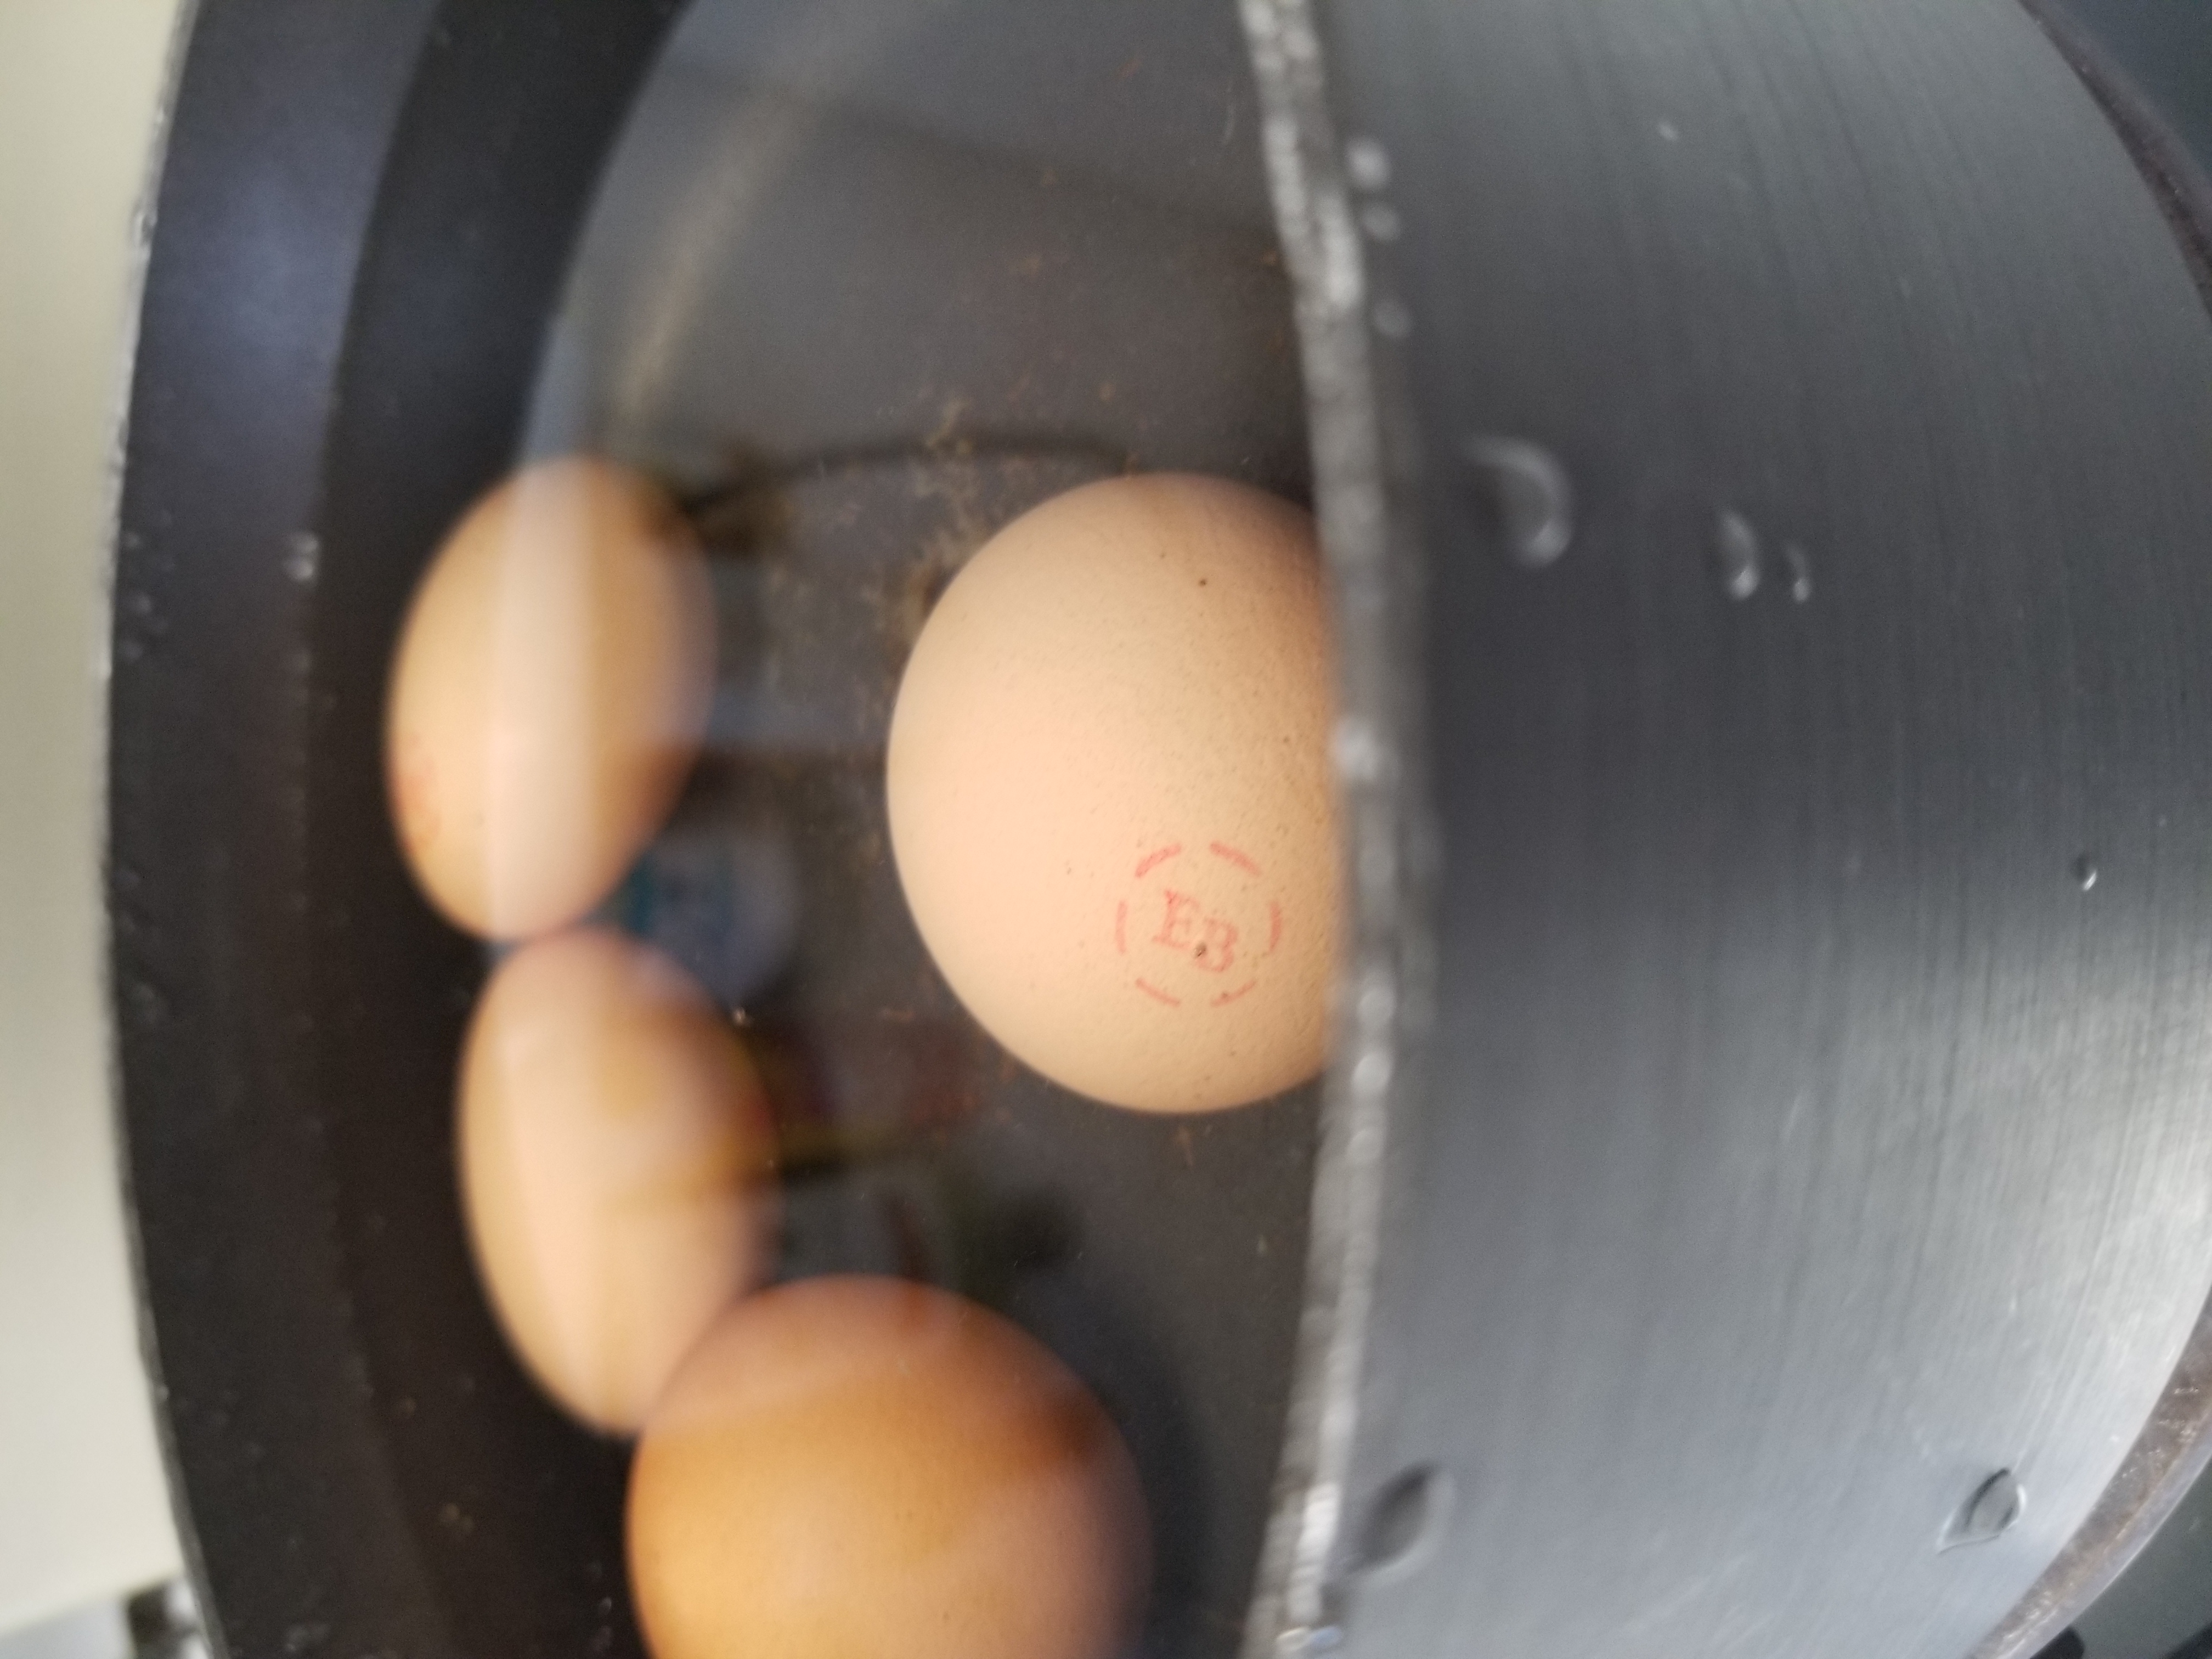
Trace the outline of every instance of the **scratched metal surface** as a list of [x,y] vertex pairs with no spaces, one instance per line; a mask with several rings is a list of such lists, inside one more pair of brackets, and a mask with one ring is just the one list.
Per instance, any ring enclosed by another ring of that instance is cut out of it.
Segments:
[[[1559,1655],[1957,1657],[2000,1621],[2090,1510],[2166,1382],[2212,1281],[2212,667],[2200,645],[2212,608],[2212,326],[2167,222],[2099,108],[2027,15],[2008,1],[1377,3],[1327,15],[1338,108],[1359,154],[1378,349],[1414,417],[1395,429],[1428,550],[1427,652],[1443,944],[1430,1089],[1407,1133],[1352,1511],[1405,1468],[1438,1465],[1457,1494],[1422,1553],[1348,1585],[1350,1652]],[[1572,483],[1577,530],[1556,560],[1516,559],[1468,444],[1487,434],[1542,446]],[[2015,1525],[1977,1542],[2005,1507],[1971,1500],[2001,1470],[2026,1494]]]

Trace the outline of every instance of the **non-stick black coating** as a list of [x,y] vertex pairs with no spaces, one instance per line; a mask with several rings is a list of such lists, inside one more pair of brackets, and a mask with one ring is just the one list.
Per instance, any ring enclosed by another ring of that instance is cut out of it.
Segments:
[[[216,0],[199,7],[176,91],[146,285],[117,562],[109,854],[117,1015],[142,1286],[184,1533],[220,1642],[233,1655],[586,1652],[614,1593],[620,1454],[574,1443],[544,1411],[487,1413],[507,1443],[446,1448],[454,1508],[429,1510],[392,1446],[407,1416],[441,1407],[378,1391],[351,1265],[375,1232],[380,1251],[436,1253],[451,1188],[404,1190],[372,1213],[340,1203],[348,1182],[378,1183],[374,1138],[351,1133],[331,1108],[337,1045],[374,1023],[386,1074],[419,1100],[447,1096],[453,1043],[481,961],[416,905],[380,903],[345,868],[384,834],[368,773],[391,616],[437,531],[511,453],[544,320],[602,156],[673,8],[658,3],[313,4]],[[464,1598],[427,1547],[424,1522],[465,1535],[469,1483],[501,1457],[562,1474],[586,1500],[525,1506],[526,1535],[474,1558]],[[494,1387],[499,1357],[464,1285],[433,1269],[415,1276],[416,1319],[385,1338],[446,1345],[447,1388]],[[314,603],[325,574],[349,612]]]
[[[1405,1140],[1408,1199],[1362,1440],[1361,1492],[1435,1464],[1459,1492],[1428,1566],[1358,1588],[1348,1628],[1361,1659],[1431,1651],[1959,1659],[2007,1615],[2099,1499],[2174,1370],[2212,1285],[2212,323],[2171,203],[2032,14],[2007,0],[1375,2],[1324,13],[1339,112],[1376,151],[1352,180],[1359,203],[1392,207],[1400,234],[1370,246],[1370,304],[1396,307],[1382,353],[1417,412],[1395,453],[1418,465],[1433,781],[1441,854],[1434,1097]],[[1479,440],[1540,444],[1573,483],[1573,543],[1549,563],[1515,556]],[[2004,1471],[2027,1498],[2001,1536],[1974,1526],[1973,1496]]]

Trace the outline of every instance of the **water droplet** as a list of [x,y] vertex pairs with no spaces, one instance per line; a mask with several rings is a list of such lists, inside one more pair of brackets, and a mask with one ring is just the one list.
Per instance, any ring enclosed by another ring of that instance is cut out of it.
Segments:
[[1662,140],[1669,143],[1680,143],[1680,131],[1670,119],[1662,118],[1656,123],[1656,131]]
[[1358,1015],[1362,1024],[1378,1031],[1388,1025],[1396,1009],[1396,994],[1394,983],[1388,973],[1377,969],[1370,971],[1358,998]]
[[1406,1576],[1427,1563],[1449,1522],[1455,1498],[1455,1486],[1447,1470],[1429,1463],[1403,1470],[1382,1488],[1370,1504],[1358,1544],[1358,1572],[1364,1577],[1389,1579]]
[[168,1632],[181,1632],[198,1630],[202,1621],[195,1592],[187,1580],[178,1578],[163,1584],[158,1593],[158,1615]]
[[1382,781],[1388,769],[1389,751],[1370,722],[1349,715],[1339,720],[1333,734],[1332,746],[1337,767],[1347,783],[1370,784]]
[[126,994],[130,1011],[141,1024],[150,1026],[160,1024],[167,1018],[171,1006],[165,994],[151,981],[141,979],[132,981]]
[[1371,319],[1376,331],[1386,338],[1399,340],[1406,337],[1411,333],[1413,320],[1411,313],[1403,302],[1395,298],[1385,298],[1376,302],[1372,311]]
[[328,1641],[331,1628],[325,1623],[308,1621],[293,1624],[286,1628],[283,1638],[283,1648],[288,1654],[299,1655],[311,1652],[323,1646]]
[[1400,215],[1395,208],[1386,202],[1375,201],[1363,205],[1358,216],[1362,228],[1370,238],[1376,241],[1386,242],[1396,240],[1401,232],[1402,225]]
[[1364,1095],[1378,1096],[1388,1087],[1393,1071],[1392,1057],[1387,1053],[1379,1050],[1364,1054],[1353,1067],[1351,1082],[1355,1091]]
[[1803,549],[1796,543],[1785,544],[1783,551],[1784,561],[1790,573],[1790,595],[1793,601],[1801,605],[1808,602],[1813,593],[1813,583],[1809,560]]
[[2100,873],[2098,861],[2093,854],[2084,851],[2072,861],[2071,869],[2074,880],[2083,892],[2090,891],[2097,884]]
[[1370,191],[1382,190],[1389,185],[1391,176],[1391,162],[1387,150],[1380,142],[1371,137],[1362,136],[1350,139],[1346,148],[1346,167],[1350,181],[1356,189]]
[[302,585],[312,584],[318,572],[320,550],[319,537],[311,532],[301,531],[289,538],[283,566],[286,574],[293,580]]
[[1539,569],[1555,562],[1570,546],[1574,532],[1572,489],[1566,470],[1551,453],[1532,443],[1510,437],[1480,436],[1468,441],[1464,452],[1468,460],[1483,473],[1494,492],[1498,527],[1516,563]]
[[1354,1130],[1346,1145],[1346,1153],[1351,1164],[1359,1166],[1372,1165],[1379,1158],[1382,1150],[1382,1137],[1381,1130],[1371,1122]]
[[1967,1500],[1948,1528],[1940,1547],[1946,1549],[1992,1540],[2006,1533],[2019,1521],[2026,1508],[2027,1494],[2014,1474],[2007,1468],[1991,1474]]
[[1759,543],[1756,531],[1746,519],[1733,510],[1723,509],[1718,518],[1714,550],[1716,563],[1726,593],[1736,600],[1748,599],[1758,591],[1762,575]]
[[1397,877],[1396,849],[1389,840],[1378,836],[1369,839],[1359,854],[1357,867],[1358,878],[1370,890],[1387,888]]

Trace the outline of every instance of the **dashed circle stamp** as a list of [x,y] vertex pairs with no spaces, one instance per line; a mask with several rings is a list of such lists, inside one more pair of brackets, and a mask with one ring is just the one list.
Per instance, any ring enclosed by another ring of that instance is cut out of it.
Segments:
[[1114,948],[1127,968],[1130,988],[1164,1008],[1182,1010],[1226,1008],[1249,994],[1265,976],[1267,963],[1282,945],[1286,921],[1280,899],[1261,866],[1242,848],[1218,840],[1201,843],[1160,842],[1135,862],[1127,893],[1117,902],[1112,920]]

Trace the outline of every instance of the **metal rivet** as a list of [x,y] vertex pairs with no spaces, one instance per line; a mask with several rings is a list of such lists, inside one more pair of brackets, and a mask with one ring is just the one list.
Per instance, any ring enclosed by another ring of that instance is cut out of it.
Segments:
[[2024,1512],[2027,1495],[2011,1470],[2003,1468],[1989,1476],[1969,1498],[1948,1528],[1940,1547],[1945,1549],[1990,1541],[2012,1529]]
[[1455,1504],[1455,1486],[1449,1471],[1436,1464],[1423,1464],[1401,1471],[1381,1489],[1370,1505],[1358,1542],[1358,1573],[1368,1580],[1388,1580],[1405,1577],[1428,1563],[1449,1524]]

